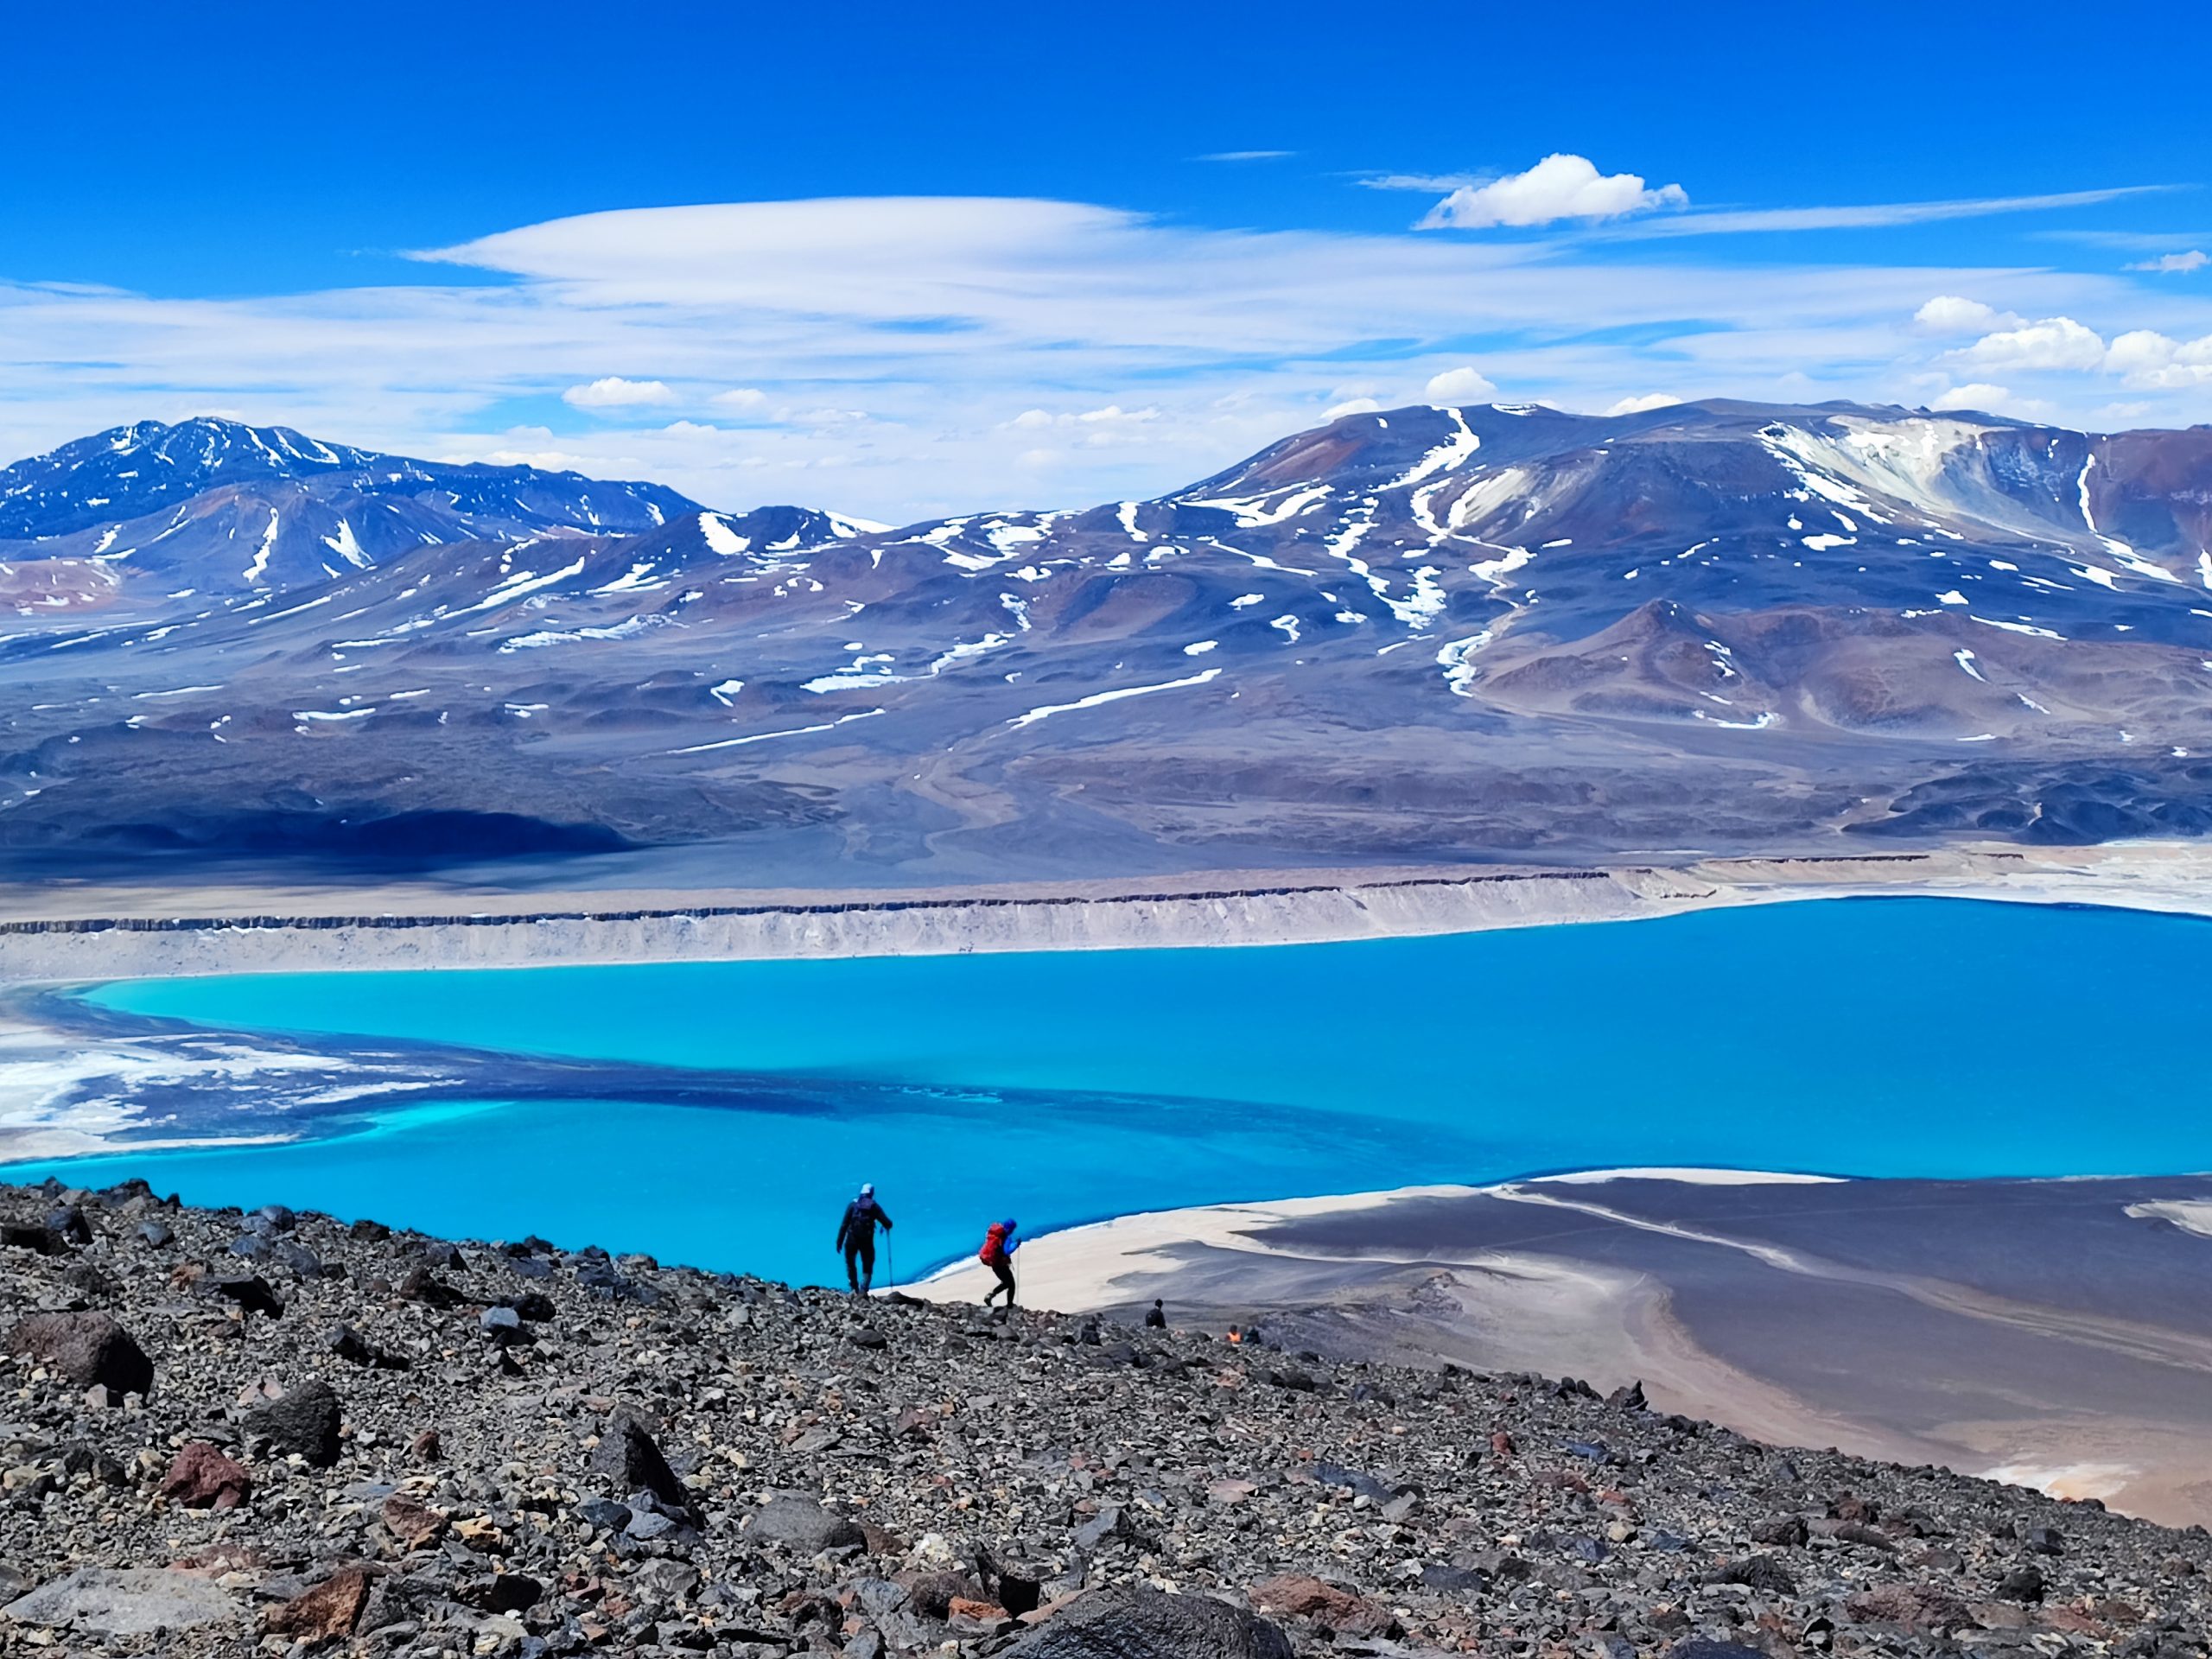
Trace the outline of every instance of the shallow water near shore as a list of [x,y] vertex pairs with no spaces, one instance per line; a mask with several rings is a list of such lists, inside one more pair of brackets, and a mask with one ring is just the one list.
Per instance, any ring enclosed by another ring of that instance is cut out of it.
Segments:
[[[99,1009],[226,1031],[320,1033],[759,1077],[705,1105],[601,1098],[382,1108],[292,1145],[124,1152],[6,1171],[93,1185],[138,1175],[196,1204],[278,1202],[461,1236],[544,1236],[804,1281],[836,1276],[830,1237],[853,1183],[880,1184],[904,1275],[972,1249],[987,1220],[1012,1213],[1028,1232],[1145,1209],[1618,1166],[1703,1166],[1884,1176],[2144,1174],[2212,1170],[2212,1108],[2202,1080],[2203,987],[2212,981],[2212,924],[2164,915],[1933,899],[1790,903],[1644,921],[1330,944],[554,969],[248,976],[111,984],[86,996]],[[802,1078],[828,1108],[796,1111],[771,1085]],[[222,1134],[283,1127],[245,1103]]]

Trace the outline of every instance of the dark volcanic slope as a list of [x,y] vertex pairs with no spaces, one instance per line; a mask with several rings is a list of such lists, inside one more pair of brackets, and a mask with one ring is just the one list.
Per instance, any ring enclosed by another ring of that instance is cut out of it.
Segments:
[[[2208,1540],[1958,1476],[1764,1447],[1710,1427],[1535,1378],[1368,1367],[1024,1312],[1001,1322],[966,1308],[869,1304],[543,1244],[453,1247],[314,1217],[182,1211],[129,1187],[96,1195],[5,1188],[8,1499],[0,1507],[0,1649],[177,1654],[297,1652],[352,1637],[355,1651],[404,1656],[938,1654],[1051,1659],[1154,1651],[1229,1658],[1299,1653],[1692,1656],[2124,1653],[2142,1659],[2202,1659],[2208,1618]],[[1140,1631],[1159,1619],[1207,1622],[1216,1640],[1145,1648]],[[1163,1603],[1128,1588],[1150,1585],[1205,1600]]]
[[[1223,865],[1833,848],[1837,835],[2075,841],[2200,832],[2212,819],[2212,429],[2097,436],[1967,416],[1711,403],[1602,420],[1529,407],[1419,408],[1341,418],[1171,496],[1077,512],[985,513],[890,531],[790,507],[726,516],[626,485],[360,457],[279,431],[130,429],[12,468],[0,508],[48,538],[6,549],[0,580],[22,618],[0,642],[0,850],[72,867],[165,846],[200,855],[307,846],[345,824],[440,814],[423,858],[498,853],[519,817],[558,824],[518,850],[724,842],[725,876],[794,881],[1116,874]],[[200,493],[118,524],[112,455],[221,439]]]

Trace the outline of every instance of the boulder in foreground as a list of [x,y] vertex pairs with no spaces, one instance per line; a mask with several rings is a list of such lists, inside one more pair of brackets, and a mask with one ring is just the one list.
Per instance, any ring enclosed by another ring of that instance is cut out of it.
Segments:
[[41,1361],[81,1389],[104,1385],[113,1395],[149,1393],[154,1379],[153,1364],[133,1338],[110,1315],[94,1312],[37,1313],[20,1320],[10,1332],[6,1343],[10,1353]]
[[205,1577],[160,1569],[91,1567],[47,1585],[6,1606],[4,1617],[16,1623],[95,1636],[128,1637],[146,1636],[229,1622],[238,1618],[239,1609],[230,1595]]
[[1010,1659],[1291,1659],[1292,1646],[1282,1631],[1260,1616],[1202,1595],[1173,1595],[1141,1585],[1121,1585],[1089,1592],[1007,1650]]

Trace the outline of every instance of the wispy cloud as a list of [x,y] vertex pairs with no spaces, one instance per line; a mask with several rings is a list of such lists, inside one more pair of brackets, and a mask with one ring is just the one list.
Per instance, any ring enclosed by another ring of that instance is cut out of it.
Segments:
[[1287,149],[1256,149],[1221,151],[1200,155],[1191,158],[1198,162],[1222,163],[1249,162],[1293,158],[1298,152]]
[[2152,185],[2040,194],[1898,203],[1696,212],[1672,218],[1607,228],[1602,233],[1618,238],[1644,238],[1894,227],[1972,218],[2091,206],[2163,191],[2171,187]]
[[[1204,230],[1076,201],[894,198],[738,204],[616,212],[524,226],[424,255],[421,283],[213,301],[0,282],[0,452],[22,454],[124,420],[225,410],[377,447],[446,456],[544,455],[598,476],[659,477],[718,505],[798,499],[899,520],[996,504],[1080,505],[1173,487],[1347,404],[1423,402],[1430,385],[1591,410],[1660,395],[1918,402],[1956,381],[1999,382],[2088,418],[2123,380],[2142,378],[2149,421],[2212,419],[2212,386],[2196,378],[2197,339],[2212,334],[2212,298],[2196,283],[2150,285],[2116,271],[2004,270],[1639,257],[1622,248],[1584,258],[1577,240]],[[1945,358],[2029,319],[2078,318],[2106,353],[2094,371],[1999,369]],[[648,397],[572,410],[562,394],[611,380]],[[2113,367],[2122,340],[2149,327],[2172,349],[2138,341],[2139,366]],[[1912,320],[1932,295],[1956,301],[1942,331]]]
[[2167,253],[2153,258],[2128,264],[2127,270],[2168,274],[2196,272],[2212,264],[2212,257],[2202,250],[2193,250]]

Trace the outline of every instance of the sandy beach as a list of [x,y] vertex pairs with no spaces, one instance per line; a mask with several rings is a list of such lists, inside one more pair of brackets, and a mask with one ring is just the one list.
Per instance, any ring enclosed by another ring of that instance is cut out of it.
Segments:
[[[1023,1299],[1037,1306],[1132,1314],[1158,1296],[1174,1321],[1221,1332],[1238,1322],[1291,1350],[1449,1360],[1484,1370],[1580,1376],[1606,1389],[1640,1379],[1656,1408],[1715,1421],[1758,1438],[1981,1474],[2180,1524],[2212,1521],[2212,1323],[2196,1291],[2212,1262],[2199,1229],[2212,1179],[2066,1181],[1848,1181],[1741,1172],[1633,1169],[1481,1186],[1440,1187],[1205,1207],[1121,1218],[1033,1238],[1016,1255]],[[979,1300],[991,1278],[969,1262],[912,1287],[932,1300]]]
[[237,972],[512,966],[1310,943],[1657,917],[1700,909],[1830,898],[1925,895],[2212,914],[2212,847],[2176,841],[2052,849],[1996,846],[1821,858],[1701,859],[1584,868],[1452,866],[1357,870],[1218,872],[1179,877],[883,892],[751,889],[556,892],[366,881],[346,887],[37,885],[0,889],[0,982],[50,982]]

